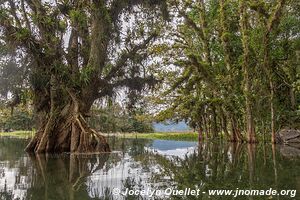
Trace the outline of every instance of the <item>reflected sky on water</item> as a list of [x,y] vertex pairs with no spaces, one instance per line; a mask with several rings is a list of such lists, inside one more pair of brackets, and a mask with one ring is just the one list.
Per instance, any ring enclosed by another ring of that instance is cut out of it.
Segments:
[[[23,150],[28,141],[14,138],[0,138],[0,200],[20,199],[33,200],[37,199],[54,200],[65,199],[69,200],[96,199],[151,199],[144,196],[122,196],[113,194],[114,187],[123,191],[127,189],[143,190],[162,190],[170,186],[177,189],[196,188],[206,191],[210,189],[263,189],[292,189],[300,191],[300,159],[295,157],[286,157],[280,153],[280,146],[273,149],[271,145],[263,144],[253,145],[228,143],[219,141],[199,144],[195,142],[136,139],[108,138],[113,151],[112,153],[88,155],[72,155],[68,154],[35,156],[26,154]],[[294,198],[286,196],[276,197],[265,196],[261,197],[250,197],[242,196],[234,199],[296,199],[298,195]],[[169,199],[212,199],[208,194],[201,194],[197,197],[193,196],[179,197],[173,196]],[[232,199],[234,197],[218,197],[214,196],[213,199]]]

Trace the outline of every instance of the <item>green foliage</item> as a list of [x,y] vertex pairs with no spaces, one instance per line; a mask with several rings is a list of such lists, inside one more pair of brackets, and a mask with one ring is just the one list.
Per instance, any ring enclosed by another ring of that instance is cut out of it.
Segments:
[[10,110],[6,109],[2,109],[0,115],[1,113],[0,125],[0,129],[3,130],[32,130],[34,124],[33,120],[33,116],[32,113],[28,112],[26,109],[18,107],[18,108],[15,109],[13,114],[11,116],[11,114]]
[[25,40],[29,38],[31,33],[29,32],[31,31],[26,28],[21,28],[16,34],[16,36],[15,36],[17,40],[21,40],[19,41]]
[[[299,13],[299,1],[288,2],[283,8],[282,15],[275,16],[274,12],[278,7],[277,3],[266,3],[262,1],[245,3],[246,27],[245,33],[249,49],[249,54],[245,63],[245,47],[243,43],[245,39],[241,33],[241,15],[239,1],[220,1],[210,0],[201,6],[201,2],[185,1],[177,1],[175,9],[183,19],[170,34],[174,39],[174,44],[166,43],[169,47],[168,63],[177,66],[172,70],[163,73],[168,86],[163,85],[159,103],[168,107],[158,115],[157,119],[162,121],[170,118],[187,120],[192,127],[211,133],[216,129],[219,133],[230,132],[233,126],[245,133],[247,121],[246,99],[248,99],[253,112],[257,133],[269,133],[271,124],[270,93],[268,72],[265,68],[265,49],[270,48],[270,57],[271,79],[276,87],[274,100],[276,120],[276,130],[285,127],[299,127],[300,118],[299,113],[300,98],[299,81],[299,50],[299,32],[300,28]],[[273,17],[277,17],[269,35],[270,45],[264,45],[264,39],[266,31],[266,22],[270,21]],[[250,85],[245,91],[246,79]]]
[[147,132],[153,132],[152,123],[144,119],[140,119],[143,117],[137,115],[133,116],[129,114],[122,108],[119,105],[115,104],[117,105],[112,105],[105,108],[99,108],[101,109],[94,108],[92,111],[92,116],[89,121],[89,124],[97,130],[101,131],[102,132],[140,132],[138,133]]
[[60,20],[59,23],[59,30],[62,32],[66,31],[67,26],[67,22],[63,20]]
[[[147,67],[153,65],[148,59],[156,52],[148,51],[161,32],[165,20],[163,20],[167,13],[165,1],[64,1],[55,2],[41,1],[24,1],[20,2],[14,1],[6,1],[0,5],[0,15],[1,43],[6,47],[13,44],[13,52],[12,59],[17,60],[15,69],[19,72],[27,72],[21,76],[23,81],[17,89],[30,85],[35,111],[42,115],[47,121],[47,115],[51,110],[59,110],[76,99],[80,105],[80,110],[87,113],[94,101],[113,95],[121,89],[127,88],[137,94],[156,81]],[[128,131],[140,131],[148,129],[132,116],[128,123]],[[11,88],[7,89],[3,82],[10,82],[1,74],[3,69],[0,69],[0,89],[2,95],[2,87],[8,92],[13,93]],[[70,98],[69,91],[74,92],[74,98]],[[23,58],[29,65],[22,65]],[[6,54],[0,59],[7,60]],[[52,98],[54,95],[60,98]],[[55,102],[50,102],[51,98]],[[0,51],[2,57],[2,48]]]
[[70,13],[70,18],[72,22],[72,23],[77,24],[80,28],[85,29],[83,28],[87,28],[87,17],[85,13],[83,12],[85,11],[79,10],[71,10]]
[[89,65],[87,66],[81,70],[80,77],[80,83],[85,84],[83,85],[87,85],[89,83],[91,75],[92,75],[95,70],[94,69],[92,66]]
[[[128,138],[139,138],[152,139],[169,140],[187,141],[197,141],[198,139],[198,133],[191,133],[187,132],[179,133],[167,132],[165,133],[139,133],[137,134],[133,133],[125,134],[125,137]],[[124,135],[120,135],[121,138]]]

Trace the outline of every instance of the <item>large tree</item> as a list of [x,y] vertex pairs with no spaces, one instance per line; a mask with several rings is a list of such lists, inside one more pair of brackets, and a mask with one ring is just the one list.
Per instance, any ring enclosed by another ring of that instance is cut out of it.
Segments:
[[85,119],[89,114],[90,109],[95,100],[112,95],[118,88],[127,87],[129,91],[140,91],[146,86],[154,84],[155,80],[147,68],[151,56],[147,49],[158,37],[163,22],[168,18],[165,1],[155,0],[144,1],[136,0],[93,0],[89,1],[83,0],[60,0],[56,1],[28,0],[1,0],[0,13],[1,41],[8,45],[13,46],[19,54],[29,56],[31,61],[30,70],[30,83],[33,96],[33,101],[35,112],[39,119],[39,129],[35,136],[27,147],[25,151],[38,153],[49,152],[106,152],[110,150],[105,138],[88,126]]

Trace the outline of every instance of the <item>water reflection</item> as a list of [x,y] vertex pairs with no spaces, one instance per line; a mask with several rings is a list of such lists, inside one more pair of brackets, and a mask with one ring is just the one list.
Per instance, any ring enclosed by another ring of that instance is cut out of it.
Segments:
[[183,158],[187,155],[194,153],[195,148],[197,145],[197,143],[196,142],[178,141],[174,141],[158,140],[154,140],[149,148],[145,148],[149,154],[151,151],[162,155],[169,156],[174,156],[178,157]]
[[[124,139],[110,138],[111,147],[114,151],[109,154],[81,155],[43,155],[35,156],[26,154],[22,151],[28,141],[10,138],[0,138],[0,200],[20,199],[33,200],[37,199],[54,200],[64,199],[68,200],[85,199],[148,199],[144,196],[122,196],[113,194],[113,189],[117,188],[124,191],[126,188],[160,190],[167,187],[175,187],[179,189],[192,188],[208,191],[210,189],[267,189],[271,188],[280,190],[285,189],[296,189],[300,192],[300,160],[295,158],[289,159],[281,155],[275,146],[263,144],[255,145],[225,143],[221,142],[205,143],[184,142],[136,139]],[[197,197],[193,196],[179,197],[174,196],[170,199],[232,199],[232,196],[219,196],[209,197],[207,193],[202,193]],[[275,197],[254,197],[242,196],[234,199],[293,199],[287,196]]]

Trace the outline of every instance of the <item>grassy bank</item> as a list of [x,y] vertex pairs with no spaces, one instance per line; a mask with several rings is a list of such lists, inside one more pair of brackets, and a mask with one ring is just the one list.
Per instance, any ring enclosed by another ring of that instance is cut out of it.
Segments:
[[133,138],[141,138],[152,139],[171,140],[176,140],[193,141],[197,141],[198,135],[197,133],[187,132],[189,133],[181,133],[165,132],[162,132],[158,133],[127,133],[113,134],[118,137]]
[[[198,136],[197,133],[187,132],[183,133],[169,132],[162,132],[158,133],[125,133],[107,134],[104,135],[108,136],[113,136],[129,138],[138,138],[153,139],[172,140],[176,140],[193,141],[197,141]],[[31,137],[35,134],[34,133],[33,131],[16,131],[12,132],[0,132],[0,136],[15,137],[22,138],[26,138]]]
[[[191,141],[198,141],[198,133],[192,132],[160,132],[156,133],[125,133],[107,134],[104,135],[108,136],[112,136],[130,138],[141,138],[152,139],[171,140]],[[270,134],[269,136],[267,135],[265,136],[265,140],[263,134],[257,134],[257,136],[256,136],[259,142],[265,142],[267,143],[271,141]],[[228,140],[222,136],[225,142],[226,141]],[[218,140],[222,138],[219,137],[214,140]],[[244,140],[246,140],[246,137],[244,137]],[[211,142],[214,139],[210,139]],[[205,137],[204,140],[206,140]]]
[[14,131],[12,132],[0,132],[0,136],[12,137],[25,138],[31,137],[35,134],[34,133],[33,131]]
[[[108,136],[114,136],[122,138],[122,137],[129,138],[139,138],[152,139],[171,140],[192,141],[198,141],[198,134],[193,132],[158,132],[156,133],[109,133],[111,134],[106,133],[103,135]],[[34,136],[35,132],[33,131],[25,131],[19,130],[21,131],[7,132],[0,132],[0,137],[3,136],[10,137],[25,138],[29,138]],[[271,141],[271,136],[266,134],[265,137],[265,141],[263,134],[257,134],[257,138],[259,142],[265,142],[267,143]]]

